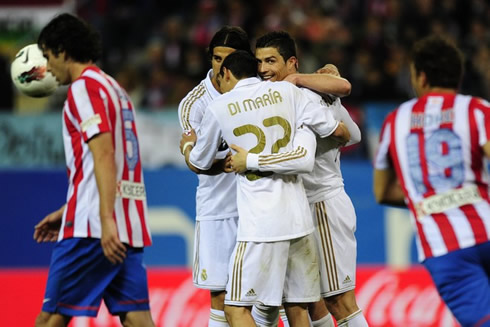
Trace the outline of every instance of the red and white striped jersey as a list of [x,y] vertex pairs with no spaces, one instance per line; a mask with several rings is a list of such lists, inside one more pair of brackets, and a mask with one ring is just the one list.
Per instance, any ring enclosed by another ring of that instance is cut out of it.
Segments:
[[63,217],[59,240],[73,237],[94,238],[101,238],[101,228],[99,212],[99,198],[94,171],[94,161],[87,142],[95,135],[106,132],[111,132],[114,147],[118,181],[114,214],[120,241],[134,247],[148,246],[152,243],[147,218],[147,205],[136,128],[134,107],[127,94],[115,80],[93,65],[84,70],[79,78],[70,85],[63,110],[63,136],[69,183],[66,206]]
[[389,114],[385,120],[381,133],[379,146],[374,163],[375,168],[380,170],[394,168],[405,194],[406,200],[412,215],[418,236],[417,241],[419,259],[439,256],[455,250],[465,248],[488,241],[490,237],[489,177],[485,162],[482,146],[490,141],[490,104],[482,99],[457,94],[441,93],[431,93],[420,98],[403,103],[398,109]]

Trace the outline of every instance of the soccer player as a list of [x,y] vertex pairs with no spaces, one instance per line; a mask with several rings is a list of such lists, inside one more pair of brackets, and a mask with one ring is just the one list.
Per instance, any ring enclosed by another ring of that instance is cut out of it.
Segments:
[[35,227],[34,238],[37,242],[58,240],[53,251],[42,310],[36,320],[36,326],[67,326],[72,316],[95,316],[103,298],[111,314],[119,316],[123,326],[153,326],[149,305],[146,270],[143,264],[143,247],[152,244],[147,221],[147,209],[141,162],[139,154],[134,109],[129,97],[113,78],[107,75],[94,64],[101,54],[101,43],[99,35],[92,27],[71,14],[61,14],[49,22],[42,30],[38,39],[38,44],[47,60],[47,67],[62,85],[70,85],[63,110],[63,135],[69,185],[66,204],[40,221]]
[[[349,135],[344,125],[335,121],[328,111],[308,100],[298,88],[289,83],[260,82],[257,77],[257,61],[250,53],[238,51],[229,55],[223,62],[218,79],[221,89],[225,94],[211,103],[203,119],[203,124],[195,147],[187,142],[195,136],[182,135],[181,148],[187,162],[197,170],[208,170],[211,166],[222,137],[234,149],[238,147],[250,149],[250,164],[254,172],[247,171],[237,176],[238,194],[237,198],[239,217],[237,244],[231,259],[225,302],[225,311],[232,326],[249,326],[254,324],[250,311],[252,305],[258,302],[270,306],[280,306],[284,297],[289,323],[293,326],[309,326],[306,303],[319,300],[318,270],[316,252],[311,235],[313,226],[303,185],[297,173],[311,170],[314,158],[315,138],[306,126],[310,126],[323,137],[333,135],[347,142]],[[281,165],[280,174],[261,173],[262,168],[266,170],[269,164]],[[305,143],[297,142],[296,138],[301,133]],[[277,154],[281,148],[285,153]]]
[[[205,171],[198,175],[199,183],[196,194],[196,220],[193,273],[193,282],[196,287],[209,290],[211,295],[211,308],[209,320],[209,327],[228,326],[224,312],[224,301],[226,284],[228,279],[228,265],[236,240],[238,217],[236,201],[236,183],[234,174],[219,174],[219,170],[208,176]],[[223,61],[228,55],[236,50],[242,50],[251,52],[248,36],[240,27],[224,26],[213,36],[208,49],[208,54],[212,66],[207,75],[181,102],[178,109],[179,119],[182,129],[186,131],[193,129],[199,134],[203,117],[209,102],[221,95],[216,81],[216,77]],[[227,144],[222,144],[216,159],[223,159],[229,151]]]
[[379,146],[374,162],[375,169],[373,185],[376,199],[379,203],[408,206],[417,234],[416,242],[420,260],[429,271],[441,297],[462,326],[490,326],[490,225],[489,178],[484,159],[490,157],[490,103],[480,98],[459,94],[458,90],[463,74],[463,58],[459,49],[449,41],[437,36],[431,36],[414,43],[410,64],[412,85],[418,98],[405,102],[387,116],[382,127]]
[[[356,271],[356,241],[354,233],[356,228],[356,217],[354,207],[345,191],[340,166],[340,147],[344,145],[331,138],[318,139],[314,169],[311,173],[302,175],[303,181],[310,205],[315,226],[315,235],[320,261],[321,293],[324,300],[310,306],[309,311],[313,326],[333,326],[333,321],[328,311],[332,313],[340,326],[367,326],[365,318],[357,305],[354,292]],[[298,62],[295,43],[288,33],[280,31],[267,33],[257,40],[255,53],[259,63],[259,75],[265,80],[277,81],[286,80],[303,87],[301,89],[311,101],[325,106],[332,111],[334,118],[345,123],[352,137],[347,145],[354,144],[360,141],[361,137],[360,131],[338,99],[331,96],[344,96],[350,94],[350,83],[339,76],[335,66],[327,65],[317,71],[317,74],[297,74]]]

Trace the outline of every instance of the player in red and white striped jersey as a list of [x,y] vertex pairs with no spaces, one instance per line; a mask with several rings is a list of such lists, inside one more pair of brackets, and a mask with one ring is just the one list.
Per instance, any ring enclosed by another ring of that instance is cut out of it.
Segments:
[[66,326],[73,316],[96,316],[102,298],[112,314],[119,316],[124,325],[153,326],[149,308],[146,270],[142,263],[143,247],[151,245],[151,237],[148,227],[146,197],[139,151],[133,105],[125,91],[113,78],[107,75],[94,64],[101,54],[100,36],[89,25],[72,15],[63,14],[54,18],[41,32],[38,43],[48,61],[48,68],[61,84],[70,85],[63,110],[63,136],[69,183],[67,203],[57,211],[49,215],[36,226],[34,236],[37,242],[58,240],[53,252],[42,311],[36,321],[36,326]]
[[419,98],[404,103],[386,117],[381,133],[379,148],[375,160],[374,189],[377,201],[382,203],[408,206],[417,232],[417,243],[419,258],[429,270],[442,297],[462,326],[490,326],[490,199],[488,189],[489,177],[485,164],[485,156],[490,158],[490,104],[484,99],[458,94],[457,90],[463,73],[463,60],[459,50],[448,41],[437,37],[430,37],[418,42],[414,47],[411,68],[412,84]]

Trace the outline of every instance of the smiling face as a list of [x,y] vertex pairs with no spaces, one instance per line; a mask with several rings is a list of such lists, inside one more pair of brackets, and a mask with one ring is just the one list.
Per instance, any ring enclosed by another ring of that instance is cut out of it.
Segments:
[[43,50],[43,55],[47,60],[47,70],[51,72],[55,77],[58,81],[60,85],[66,85],[71,83],[71,77],[69,73],[68,67],[66,63],[66,57],[65,52],[62,52],[57,55],[54,54],[51,50],[47,49],[48,50]]
[[297,61],[295,57],[292,57],[285,61],[276,48],[272,47],[268,47],[264,48],[256,48],[255,55],[259,63],[258,66],[258,72],[260,76],[263,80],[277,81],[281,81],[287,76],[297,71],[296,67]]

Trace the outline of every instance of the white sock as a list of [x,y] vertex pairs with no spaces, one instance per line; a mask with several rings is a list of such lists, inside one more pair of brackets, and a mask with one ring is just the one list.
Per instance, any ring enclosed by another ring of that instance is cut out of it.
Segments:
[[365,318],[362,313],[362,310],[359,310],[345,318],[340,320],[337,322],[338,326],[339,327],[369,327],[369,326]]
[[315,321],[312,321],[312,327],[334,327],[335,325],[331,314],[329,312],[327,315],[320,319]]
[[252,309],[252,316],[257,326],[258,327],[268,327],[277,326],[279,315],[279,307],[275,307],[267,306],[260,304],[255,304]]
[[290,327],[285,310],[286,309],[282,308],[279,311],[280,317],[283,323],[284,327]]
[[226,319],[224,311],[220,310],[212,309],[211,308],[208,326],[211,327],[229,327],[229,325]]

